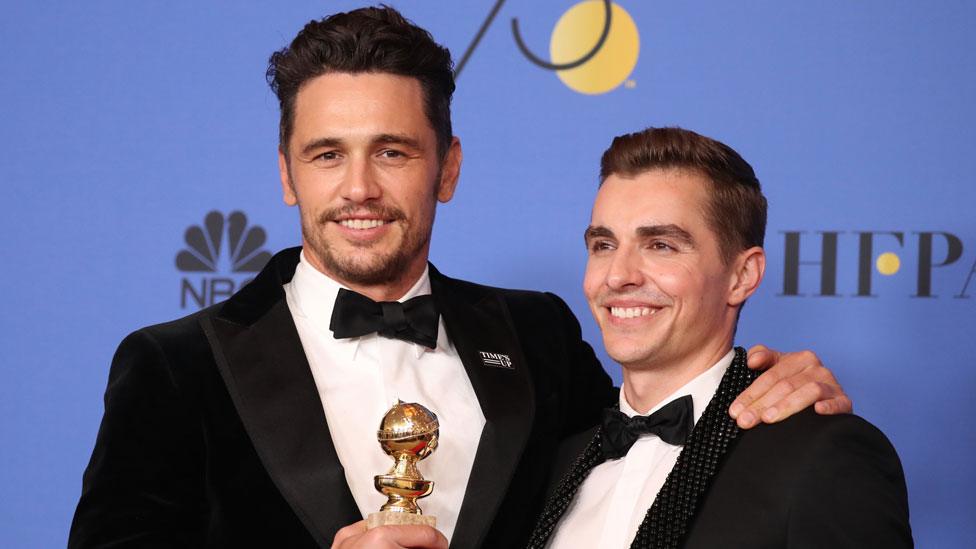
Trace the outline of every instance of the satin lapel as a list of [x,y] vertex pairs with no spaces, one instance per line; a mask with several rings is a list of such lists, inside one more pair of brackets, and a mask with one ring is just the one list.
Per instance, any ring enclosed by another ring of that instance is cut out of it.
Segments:
[[[479,547],[495,516],[519,462],[533,423],[535,406],[531,378],[507,309],[500,296],[485,288],[472,285],[462,290],[457,282],[448,279],[431,267],[430,273],[432,292],[452,342],[456,348],[475,391],[486,420],[461,508],[451,545],[460,548]],[[482,352],[498,355],[485,360]],[[505,359],[499,356],[504,354],[510,361],[510,367],[505,366]]]
[[328,547],[336,530],[362,518],[346,483],[343,470],[334,449],[319,395],[280,284],[289,279],[297,261],[297,250],[283,259],[276,255],[269,266],[235,302],[233,298],[217,317],[201,321],[219,369],[239,415],[258,454],[274,483],[313,536],[324,547]]
[[535,525],[526,549],[543,549],[547,545],[559,522],[573,500],[581,485],[593,468],[604,462],[601,446],[600,427],[594,427],[562,444],[560,448],[560,459],[564,456],[573,456],[573,462],[568,468],[562,467],[566,471],[548,496],[546,503]]
[[724,376],[714,396],[696,424],[688,442],[681,451],[675,465],[639,528],[630,548],[678,548],[695,516],[703,495],[739,432],[739,428],[727,412],[731,402],[759,375],[746,367],[746,352],[737,346],[733,361]]

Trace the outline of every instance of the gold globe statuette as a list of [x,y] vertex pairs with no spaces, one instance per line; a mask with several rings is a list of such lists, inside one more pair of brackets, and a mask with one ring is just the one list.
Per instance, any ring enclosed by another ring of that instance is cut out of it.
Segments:
[[377,439],[384,452],[396,461],[388,473],[374,477],[374,487],[389,499],[378,511],[367,516],[367,528],[385,525],[416,524],[435,526],[436,518],[423,514],[416,500],[432,494],[434,481],[424,480],[417,467],[417,462],[431,454],[438,447],[439,423],[435,414],[420,404],[399,401],[384,415],[377,433]]

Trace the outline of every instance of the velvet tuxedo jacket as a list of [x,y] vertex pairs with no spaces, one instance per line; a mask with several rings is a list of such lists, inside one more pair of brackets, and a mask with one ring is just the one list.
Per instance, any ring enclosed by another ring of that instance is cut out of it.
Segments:
[[[313,378],[281,286],[292,278],[300,250],[295,248],[278,253],[255,279],[227,301],[174,322],[143,328],[124,338],[113,360],[105,397],[105,410],[70,533],[69,547],[329,547],[336,530],[362,518],[345,481]],[[477,395],[486,420],[452,541],[452,548],[523,546],[544,500],[545,487],[559,439],[597,423],[601,409],[616,397],[610,380],[581,336],[578,323],[564,302],[552,294],[491,288],[449,278],[430,268],[432,294]],[[511,368],[484,364],[480,351],[509,355]]]
[[[898,456],[886,437],[870,423],[854,415],[820,416],[809,408],[781,422],[740,431],[726,412],[733,399],[758,375],[747,368],[745,350],[736,349],[736,357],[681,452],[677,462],[637,531],[632,548],[684,547],[689,549],[838,548],[912,548],[905,480]],[[602,461],[598,426],[567,438],[562,444],[553,472],[548,501],[528,547],[543,548],[590,470]]]

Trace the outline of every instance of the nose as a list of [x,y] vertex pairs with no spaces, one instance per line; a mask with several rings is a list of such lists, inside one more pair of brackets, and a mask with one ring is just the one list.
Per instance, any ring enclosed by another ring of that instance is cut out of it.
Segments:
[[347,169],[340,184],[340,195],[344,199],[357,204],[361,204],[380,197],[382,193],[382,189],[377,180],[375,172],[368,158],[364,154],[363,158],[355,157],[349,159]]
[[606,279],[607,286],[615,290],[621,290],[630,287],[640,287],[644,282],[643,276],[640,269],[640,254],[627,248],[621,247],[616,250],[609,264]]

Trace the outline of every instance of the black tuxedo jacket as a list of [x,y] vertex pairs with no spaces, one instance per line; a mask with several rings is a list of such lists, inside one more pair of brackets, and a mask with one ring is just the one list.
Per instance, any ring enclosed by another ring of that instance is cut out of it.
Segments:
[[[901,463],[887,438],[873,425],[854,415],[820,416],[809,408],[781,422],[740,431],[726,412],[733,399],[757,376],[745,366],[745,351],[736,349],[736,357],[681,453],[677,462],[639,528],[631,548],[664,547],[750,549],[773,548],[912,548],[906,489]],[[588,472],[601,461],[598,426],[568,438],[562,443],[550,487],[551,494],[529,545],[543,548]]]
[[[299,256],[297,247],[278,253],[255,279],[227,301],[179,320],[138,330],[123,340],[114,358],[105,397],[105,411],[70,532],[69,547],[328,547],[338,528],[361,519],[334,449],[322,405],[281,287],[292,278]],[[614,394],[612,383],[581,336],[578,323],[566,305],[553,294],[496,289],[447,278],[430,268],[432,293],[480,402],[486,420],[451,547],[513,547],[524,544],[544,500],[545,485],[559,439],[593,425]],[[484,364],[479,350],[511,356],[511,369]]]

